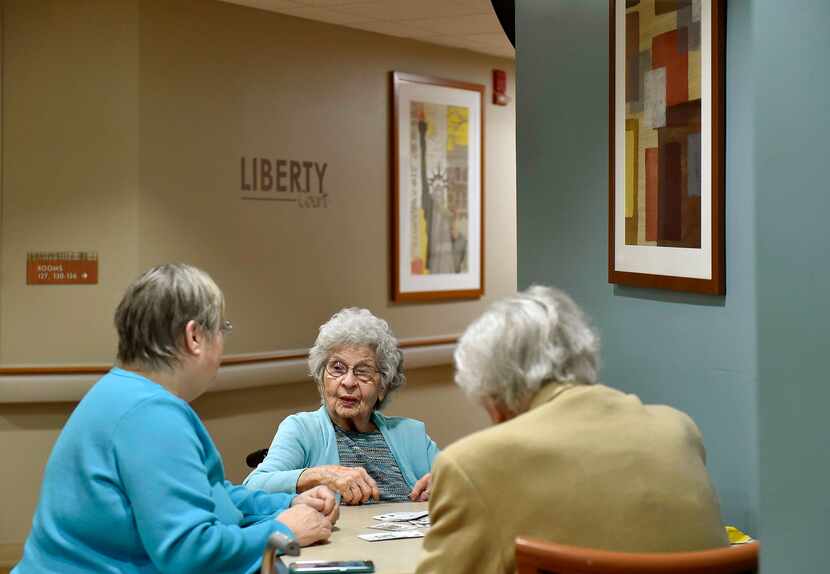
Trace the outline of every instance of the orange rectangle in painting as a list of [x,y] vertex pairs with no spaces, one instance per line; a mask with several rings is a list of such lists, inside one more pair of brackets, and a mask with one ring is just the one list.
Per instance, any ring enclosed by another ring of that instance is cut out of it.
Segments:
[[32,285],[38,284],[57,285],[84,284],[98,284],[98,260],[97,253],[91,252],[54,252],[52,253],[29,253],[27,257],[27,284]]
[[658,193],[658,148],[645,148],[645,181],[646,213],[646,222],[645,241],[657,241]]

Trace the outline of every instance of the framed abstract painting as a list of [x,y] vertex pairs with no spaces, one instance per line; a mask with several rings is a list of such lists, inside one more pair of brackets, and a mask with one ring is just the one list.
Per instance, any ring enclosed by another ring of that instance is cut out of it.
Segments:
[[392,191],[391,214],[392,258],[392,299],[397,302],[480,297],[484,291],[484,85],[392,72],[391,77],[392,107]]
[[724,90],[725,0],[610,0],[609,197],[609,228],[608,283],[715,294],[725,294],[724,213]]

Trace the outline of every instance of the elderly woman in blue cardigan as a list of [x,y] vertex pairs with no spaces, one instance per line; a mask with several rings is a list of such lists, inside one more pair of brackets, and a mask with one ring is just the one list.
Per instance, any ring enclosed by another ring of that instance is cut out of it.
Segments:
[[64,427],[46,465],[39,502],[21,563],[14,568],[14,574],[45,573],[78,574],[82,573],[179,574],[215,572],[251,573],[258,570],[269,535],[279,531],[306,545],[328,538],[338,511],[334,493],[322,486],[298,496],[254,492],[226,481],[221,457],[203,424],[189,403],[209,388],[216,376],[230,324],[224,317],[224,296],[207,273],[185,264],[172,264],[151,268],[130,285],[114,316],[118,335],[118,365],[101,378],[83,398]]
[[429,497],[432,463],[440,450],[427,434],[423,423],[413,419],[385,416],[379,410],[389,401],[390,395],[405,383],[401,352],[388,324],[365,309],[347,308],[337,313],[319,329],[319,334],[309,354],[309,368],[321,394],[322,405],[318,410],[289,416],[280,425],[265,459],[245,480],[245,486],[272,492],[302,493],[323,484],[340,494],[342,504],[359,504],[370,501],[427,501]]

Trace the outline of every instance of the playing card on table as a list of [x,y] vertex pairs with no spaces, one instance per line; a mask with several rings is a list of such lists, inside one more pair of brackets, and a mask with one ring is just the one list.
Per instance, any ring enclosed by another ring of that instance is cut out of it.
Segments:
[[358,537],[364,540],[372,542],[398,539],[415,538],[419,538],[424,537],[424,533],[416,530],[405,530],[407,531],[393,532],[383,532],[357,535]]
[[407,522],[420,519],[428,516],[428,511],[415,511],[413,512],[395,512],[372,516],[375,520],[387,522]]
[[411,523],[399,522],[382,522],[369,526],[369,528],[391,531],[396,531],[413,530],[418,528],[419,526]]

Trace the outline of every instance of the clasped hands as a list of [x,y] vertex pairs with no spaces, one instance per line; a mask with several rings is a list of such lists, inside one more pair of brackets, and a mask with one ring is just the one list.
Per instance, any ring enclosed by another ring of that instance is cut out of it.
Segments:
[[294,534],[295,540],[302,546],[307,546],[319,541],[328,540],[331,534],[332,528],[339,516],[339,505],[333,491],[326,486],[321,485],[310,489],[296,496],[291,503],[291,508],[279,514],[275,519],[289,528]]

